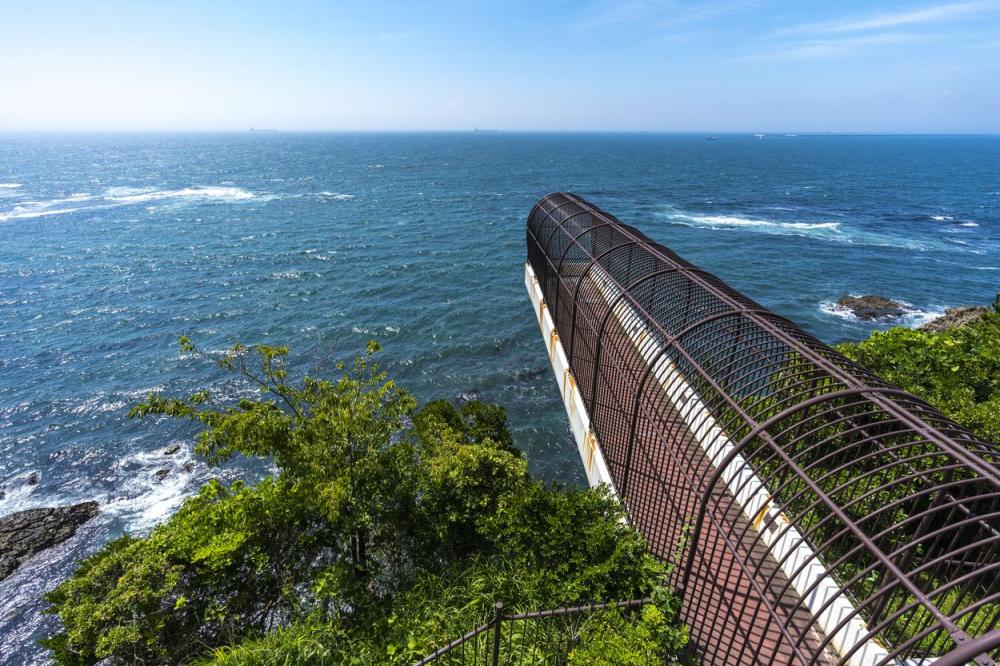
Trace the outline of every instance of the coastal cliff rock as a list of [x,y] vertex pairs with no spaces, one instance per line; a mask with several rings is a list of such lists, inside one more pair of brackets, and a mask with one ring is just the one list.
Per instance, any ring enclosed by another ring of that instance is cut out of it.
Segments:
[[70,506],[31,509],[0,517],[0,581],[13,573],[25,561],[42,551],[63,542],[73,536],[79,526],[96,516],[98,512],[98,502],[86,502]]
[[989,312],[991,308],[980,306],[961,306],[946,309],[944,315],[936,318],[920,326],[919,330],[934,332],[940,332],[965,325],[974,320]]
[[870,295],[856,296],[843,295],[837,301],[837,305],[851,311],[858,319],[865,320],[890,319],[904,315],[907,311],[903,305],[897,302],[878,295]]

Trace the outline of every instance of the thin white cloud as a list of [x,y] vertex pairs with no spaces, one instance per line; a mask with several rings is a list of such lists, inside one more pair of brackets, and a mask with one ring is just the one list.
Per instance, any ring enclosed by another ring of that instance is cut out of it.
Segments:
[[630,23],[640,19],[661,4],[649,2],[645,0],[629,0],[620,2],[603,2],[593,4],[586,9],[575,23],[575,27],[582,31],[587,31],[605,28],[611,26]]
[[946,21],[957,20],[1000,10],[1000,0],[974,0],[934,5],[891,14],[881,14],[863,18],[851,17],[824,22],[803,24],[777,30],[774,34],[779,35],[812,34],[831,34],[857,32],[876,30],[921,24],[934,24]]
[[756,61],[780,61],[816,59],[851,56],[862,52],[871,47],[909,43],[922,40],[921,36],[904,33],[878,33],[870,35],[825,39],[815,39],[786,44],[766,52],[746,56],[743,60]]
[[625,25],[642,24],[650,28],[657,29],[707,21],[759,5],[759,0],[731,0],[713,3],[683,2],[676,0],[600,0],[589,5],[578,15],[572,25],[577,31],[586,32],[600,30]]

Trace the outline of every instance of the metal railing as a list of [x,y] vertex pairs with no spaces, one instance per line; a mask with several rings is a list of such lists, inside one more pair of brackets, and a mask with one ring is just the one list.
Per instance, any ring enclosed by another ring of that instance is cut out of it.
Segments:
[[618,602],[593,604],[524,613],[505,614],[503,603],[496,603],[490,620],[417,662],[413,666],[424,666],[431,663],[494,666],[515,666],[541,664],[565,664],[578,642],[587,622],[595,612],[617,609],[624,612],[632,624],[639,616],[634,612],[653,600],[647,598]]
[[684,600],[683,618],[702,659],[709,663],[784,664],[847,663],[854,664],[953,663],[956,654],[980,664],[995,663],[1000,615],[1000,449],[946,418],[924,401],[893,386],[641,233],[573,194],[545,196],[531,211],[527,227],[528,263],[540,285],[615,486],[632,522],[660,558],[677,562],[671,578]]

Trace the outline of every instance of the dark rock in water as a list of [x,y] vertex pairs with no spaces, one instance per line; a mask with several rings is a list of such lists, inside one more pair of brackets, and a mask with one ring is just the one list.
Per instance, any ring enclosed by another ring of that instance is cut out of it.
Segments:
[[36,554],[65,541],[75,534],[77,528],[97,515],[98,511],[98,502],[85,502],[71,506],[31,509],[0,517],[0,581],[13,573],[24,562]]
[[0,500],[2,500],[6,498],[6,491],[2,489],[0,489]]
[[962,307],[947,308],[944,314],[920,326],[919,330],[934,332],[940,332],[965,325],[989,312],[991,308],[980,306],[960,306]]
[[189,461],[184,463],[183,468],[186,472],[190,472],[194,470],[195,465],[193,461]]
[[39,483],[39,475],[37,472],[33,472],[26,478],[26,483],[29,485],[35,485]]
[[907,311],[902,304],[877,295],[865,295],[858,297],[844,295],[837,300],[837,305],[851,311],[858,319],[865,320],[888,319],[897,318],[904,315]]
[[521,381],[532,381],[542,376],[547,372],[547,368],[542,367],[537,369],[527,370],[518,373],[515,379]]
[[154,476],[157,482],[161,482],[170,474],[170,470],[166,468],[162,468],[157,470],[154,474]]
[[180,445],[176,444],[169,447],[163,451],[163,455],[168,456],[176,454],[181,449]]

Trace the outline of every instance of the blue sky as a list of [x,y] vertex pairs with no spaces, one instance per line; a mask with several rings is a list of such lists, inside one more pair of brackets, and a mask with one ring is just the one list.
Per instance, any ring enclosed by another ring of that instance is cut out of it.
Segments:
[[186,2],[0,0],[0,129],[194,130],[243,130],[251,126],[296,130],[463,130],[475,127],[513,130],[964,132],[1000,132],[1000,0],[937,2],[824,2],[781,0],[699,2],[627,0],[590,2],[494,0],[328,2],[297,0],[282,2]]

